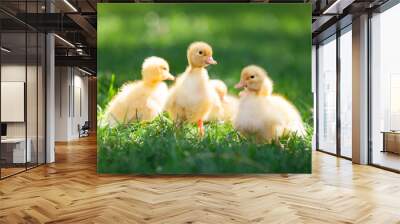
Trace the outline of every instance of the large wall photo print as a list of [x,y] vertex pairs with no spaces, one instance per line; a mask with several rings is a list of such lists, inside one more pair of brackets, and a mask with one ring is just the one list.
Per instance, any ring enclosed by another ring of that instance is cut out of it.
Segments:
[[311,141],[313,129],[311,79],[311,6],[307,4],[169,4],[126,4],[100,3],[98,7],[98,136],[98,172],[117,174],[219,174],[262,173],[311,173]]

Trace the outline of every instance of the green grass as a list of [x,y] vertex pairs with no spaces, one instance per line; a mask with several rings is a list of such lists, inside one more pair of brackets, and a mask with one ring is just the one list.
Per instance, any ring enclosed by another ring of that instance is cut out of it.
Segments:
[[204,137],[200,138],[197,129],[194,125],[186,124],[181,127],[177,127],[165,115],[161,115],[151,122],[140,122],[111,128],[107,126],[100,126],[98,132],[98,172],[102,173],[169,174],[226,174],[249,173],[311,173],[311,135],[310,128],[307,137],[303,138],[295,136],[282,137],[280,146],[272,143],[268,144],[257,144],[251,139],[246,139],[233,129],[230,124],[209,123],[205,125],[206,133]]
[[[311,144],[312,128],[307,124],[307,137],[287,136],[281,139],[281,145],[271,144],[258,144],[252,139],[246,139],[235,130],[230,123],[205,123],[206,135],[200,139],[197,127],[191,123],[178,127],[169,119],[166,113],[159,116],[152,122],[139,122],[113,127],[108,126],[104,120],[104,110],[98,105],[98,123],[97,138],[98,148],[98,172],[102,173],[169,174],[217,174],[228,173],[232,174],[239,173],[311,173]],[[108,99],[112,98],[117,92],[114,86],[115,78],[112,78],[108,92]]]

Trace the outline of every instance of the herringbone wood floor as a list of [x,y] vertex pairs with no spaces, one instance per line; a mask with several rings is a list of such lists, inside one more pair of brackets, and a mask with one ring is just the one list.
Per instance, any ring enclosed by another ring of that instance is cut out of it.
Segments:
[[375,168],[366,166],[353,165],[348,161],[317,152],[313,156],[313,175],[252,175],[217,177],[204,176],[200,177],[152,177],[96,175],[96,145],[94,137],[67,144],[57,144],[57,163],[40,167],[10,178],[0,181],[0,223],[153,223],[374,223],[400,223],[400,175]]

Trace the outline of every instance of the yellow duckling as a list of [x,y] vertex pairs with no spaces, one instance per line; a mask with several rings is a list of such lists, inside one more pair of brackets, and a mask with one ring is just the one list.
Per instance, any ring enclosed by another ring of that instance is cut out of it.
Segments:
[[168,88],[164,80],[174,80],[174,77],[170,73],[168,64],[163,58],[152,56],[144,60],[142,67],[142,80],[126,84],[125,83],[119,92],[110,102],[106,110],[106,118],[109,125],[114,125],[118,123],[128,123],[134,121],[150,121],[163,111],[163,108],[168,95]]
[[181,76],[177,80],[176,84],[171,89],[166,105],[166,109],[174,121],[178,121],[197,122],[201,135],[204,135],[203,122],[214,104],[218,105],[218,95],[209,83],[209,76],[206,67],[211,64],[218,64],[212,57],[213,54],[211,46],[203,42],[193,42],[188,48],[187,53],[187,57],[189,65]]
[[238,104],[238,100],[237,98],[233,96],[228,94],[227,86],[226,85],[223,81],[214,79],[216,80],[210,80],[210,83],[218,94],[220,102],[222,107],[214,106],[213,107],[207,118],[207,120],[221,121],[228,122],[233,122],[235,116],[237,112]]
[[269,141],[273,140],[278,141],[279,137],[285,134],[294,133],[301,136],[305,135],[305,131],[301,117],[298,111],[291,103],[281,96],[272,94],[273,88],[273,82],[268,76],[266,71],[260,67],[253,65],[251,65],[244,68],[241,73],[241,80],[235,87],[244,89],[240,94],[239,106],[237,115],[234,121],[234,127],[240,132],[247,136],[254,135],[258,141]]

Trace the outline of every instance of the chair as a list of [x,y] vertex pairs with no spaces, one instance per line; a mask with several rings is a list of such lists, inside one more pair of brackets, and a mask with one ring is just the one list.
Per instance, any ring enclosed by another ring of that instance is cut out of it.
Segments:
[[79,123],[78,126],[79,138],[84,137],[90,136],[89,135],[90,125],[89,121],[85,121],[85,123],[80,127]]

